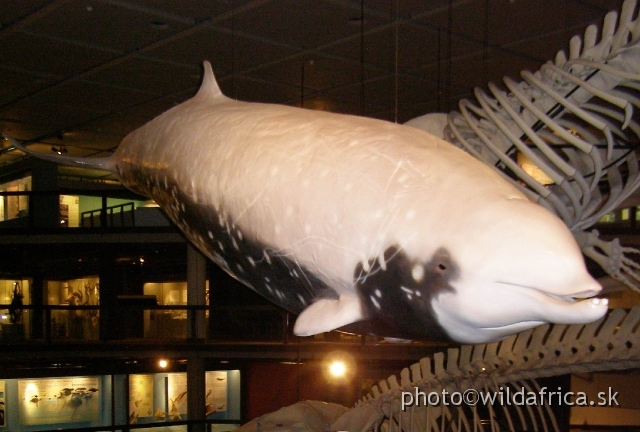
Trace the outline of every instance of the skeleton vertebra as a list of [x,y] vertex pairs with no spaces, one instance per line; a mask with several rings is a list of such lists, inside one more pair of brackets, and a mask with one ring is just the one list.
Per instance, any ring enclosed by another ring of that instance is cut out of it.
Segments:
[[[640,307],[635,307],[628,312],[620,309],[613,310],[605,319],[586,325],[547,325],[523,332],[500,342],[489,344],[467,345],[436,354],[431,358],[424,358],[400,373],[400,383],[395,375],[373,387],[372,392],[335,423],[331,430],[339,430],[347,425],[363,423],[358,417],[365,413],[378,415],[374,419],[378,424],[386,423],[387,430],[409,431],[452,430],[484,430],[475,410],[468,405],[413,406],[402,412],[402,392],[415,392],[416,387],[424,392],[463,392],[469,389],[485,392],[495,391],[510,385],[512,394],[523,386],[527,391],[540,392],[535,379],[564,374],[635,368],[640,366]],[[489,411],[491,430],[497,430],[496,417],[502,416],[507,419],[508,430],[560,430],[548,405],[525,406],[513,404],[494,405]]]

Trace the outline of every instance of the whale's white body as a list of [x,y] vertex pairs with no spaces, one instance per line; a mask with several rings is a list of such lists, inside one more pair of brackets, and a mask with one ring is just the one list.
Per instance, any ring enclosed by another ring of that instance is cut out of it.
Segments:
[[526,198],[492,170],[455,147],[418,129],[366,118],[271,105],[234,101],[221,94],[207,63],[204,81],[198,95],[166,112],[125,137],[114,156],[98,165],[117,174],[125,186],[155,199],[198,248],[242,282],[294,313],[301,313],[295,328],[297,334],[308,335],[363,321],[358,329],[390,336],[411,338],[446,337],[465,342],[480,342],[498,339],[544,322],[588,322],[599,318],[606,312],[606,302],[596,299],[574,302],[570,297],[589,297],[601,289],[586,271],[580,251],[562,222]]

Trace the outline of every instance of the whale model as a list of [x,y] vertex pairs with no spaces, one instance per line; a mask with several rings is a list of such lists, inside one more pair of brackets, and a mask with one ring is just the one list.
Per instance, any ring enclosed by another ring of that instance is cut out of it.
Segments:
[[587,271],[580,251],[567,227],[550,212],[533,203],[491,169],[455,147],[423,131],[385,121],[276,105],[235,101],[222,95],[208,62],[198,94],[127,135],[114,154],[107,158],[88,158],[35,154],[12,138],[11,143],[24,152],[60,163],[105,169],[115,174],[126,187],[154,199],[194,245],[238,280],[285,309],[299,315],[293,331],[299,335],[311,335],[335,329],[364,331],[395,338],[430,340],[443,339],[471,343],[493,341],[546,322],[585,323],[601,318],[607,310],[607,299],[591,298],[602,289]]

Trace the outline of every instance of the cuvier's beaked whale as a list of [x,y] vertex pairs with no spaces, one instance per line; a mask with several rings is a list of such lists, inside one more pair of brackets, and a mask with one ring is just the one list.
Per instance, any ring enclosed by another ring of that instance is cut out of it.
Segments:
[[533,203],[491,169],[455,147],[418,129],[373,119],[276,105],[235,101],[222,95],[208,62],[198,94],[127,135],[112,157],[88,158],[35,154],[11,138],[13,145],[30,154],[60,163],[105,169],[114,173],[126,187],[155,200],[170,218],[201,251],[237,279],[285,309],[299,315],[293,331],[299,335],[311,335],[339,328],[369,331],[384,336],[409,339],[449,339],[469,343],[493,341],[546,322],[585,323],[601,318],[607,310],[607,299],[590,298],[602,289],[587,271],[580,251],[567,227],[550,212]]

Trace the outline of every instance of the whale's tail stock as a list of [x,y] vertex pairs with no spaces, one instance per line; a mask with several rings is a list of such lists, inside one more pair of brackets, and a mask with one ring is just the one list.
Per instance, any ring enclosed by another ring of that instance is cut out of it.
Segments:
[[115,171],[115,166],[114,159],[110,157],[81,157],[73,156],[48,154],[31,150],[18,140],[6,133],[2,135],[10,142],[12,146],[26,154],[33,157],[59,164],[84,168],[100,169],[114,173]]

